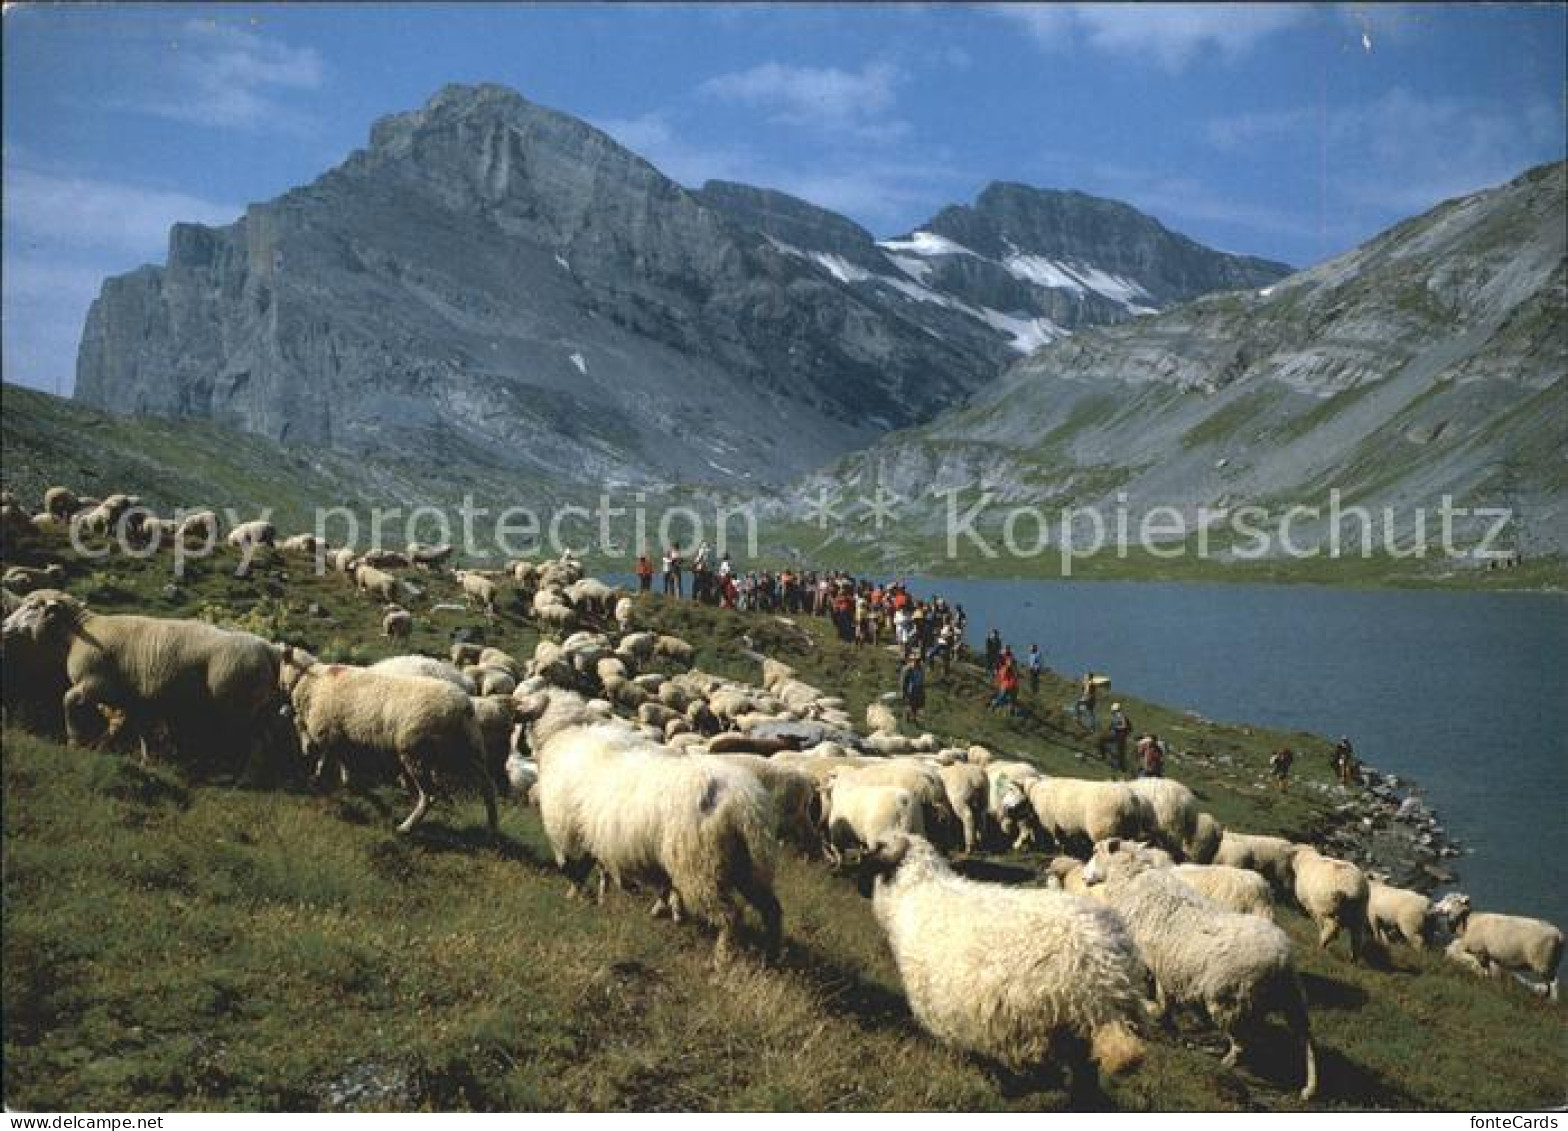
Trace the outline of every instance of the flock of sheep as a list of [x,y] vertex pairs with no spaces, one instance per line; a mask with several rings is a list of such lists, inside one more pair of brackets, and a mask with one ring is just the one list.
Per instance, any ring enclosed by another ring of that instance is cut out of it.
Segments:
[[[936,1038],[1022,1072],[1057,1063],[1078,1088],[1138,1062],[1150,1019],[1180,1005],[1200,1006],[1228,1043],[1225,1065],[1235,1064],[1256,1021],[1278,1012],[1301,1044],[1304,1099],[1318,1089],[1309,1018],[1286,933],[1272,921],[1277,900],[1291,899],[1317,924],[1323,948],[1342,932],[1356,961],[1370,932],[1386,945],[1425,946],[1434,922],[1447,917],[1455,934],[1447,954],[1480,972],[1529,971],[1555,996],[1563,934],[1543,920],[1473,912],[1462,896],[1440,902],[1369,879],[1357,866],[1284,839],[1221,828],[1177,780],[1096,781],[1053,776],[985,749],[900,733],[896,716],[875,702],[859,726],[844,701],[762,655],[755,684],[700,671],[688,641],[638,629],[639,603],[589,576],[572,557],[453,574],[469,603],[492,616],[511,587],[547,635],[525,662],[497,648],[455,644],[448,659],[406,654],[363,667],[321,662],[300,649],[195,621],[93,613],[44,569],[14,578],[25,597],[6,592],[7,709],[15,717],[61,721],[71,743],[160,740],[177,749],[266,732],[281,712],[319,781],[402,781],[415,801],[399,832],[415,828],[436,796],[464,784],[482,793],[491,830],[498,828],[497,785],[537,808],[547,838],[573,893],[603,897],[609,886],[652,893],[655,913],[716,928],[715,961],[729,962],[742,945],[746,906],[761,918],[763,955],[777,955],[785,930],[773,872],[782,844],[857,873],[892,950],[914,1017]],[[384,633],[406,638],[413,615],[396,601],[418,592],[390,568],[445,569],[446,547],[358,555],[317,545],[309,535],[279,542],[269,523],[236,525],[228,539],[315,555],[385,607]],[[1032,844],[1055,851],[1042,887],[1011,886],[965,879],[944,854]],[[112,496],[91,513],[112,525],[134,496]],[[46,495],[44,515],[83,513],[81,500]]]

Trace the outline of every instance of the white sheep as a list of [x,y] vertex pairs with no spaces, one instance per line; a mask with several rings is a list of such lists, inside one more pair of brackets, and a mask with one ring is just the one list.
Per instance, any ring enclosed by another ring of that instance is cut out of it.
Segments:
[[1368,924],[1376,938],[1386,946],[1401,939],[1416,950],[1423,950],[1426,946],[1429,917],[1433,901],[1424,894],[1369,879],[1369,897],[1367,905]]
[[361,592],[366,593],[384,602],[393,602],[412,595],[413,589],[394,575],[360,561],[355,566],[352,573],[356,586]]
[[385,675],[438,679],[450,683],[470,696],[477,694],[478,689],[473,680],[451,664],[436,658],[413,654],[386,658],[369,665],[368,669]]
[[959,820],[963,833],[965,851],[971,853],[978,850],[983,838],[989,791],[989,780],[983,768],[958,762],[940,766],[938,773],[944,787],[949,805]]
[[1244,1049],[1237,1035],[1270,1012],[1282,1012],[1291,1031],[1302,1043],[1305,1063],[1302,1099],[1312,1099],[1317,1087],[1317,1071],[1305,998],[1293,965],[1289,937],[1276,925],[1257,917],[1228,911],[1200,894],[1132,842],[1114,839],[1099,843],[1082,876],[1090,888],[1103,885],[1103,898],[1120,914],[1155,982],[1157,1007],[1162,1015],[1171,1004],[1192,1003],[1203,1006],[1229,1045],[1223,1064],[1233,1068]]
[[493,617],[497,613],[500,590],[495,581],[474,571],[458,570],[454,574],[466,599],[470,604],[478,607],[489,616]]
[[870,734],[897,735],[899,731],[899,724],[896,714],[884,704],[879,702],[871,702],[866,709],[866,725]]
[[1202,865],[1188,862],[1176,865],[1173,870],[1179,878],[1201,894],[1230,911],[1242,914],[1249,914],[1272,922],[1274,918],[1273,900],[1270,885],[1265,878],[1254,871],[1222,865]]
[[1289,860],[1297,902],[1319,928],[1319,947],[1326,949],[1334,937],[1342,931],[1346,932],[1352,961],[1359,959],[1365,941],[1369,892],[1368,881],[1360,868],[1349,862],[1322,855],[1310,846],[1297,845]]
[[830,857],[840,862],[846,849],[870,847],[888,833],[924,833],[925,827],[919,802],[910,790],[896,786],[861,783],[842,775],[832,781],[827,791],[823,814],[826,831],[826,843]]
[[644,739],[623,724],[596,722],[580,695],[551,690],[534,696],[520,707],[529,746],[539,766],[539,810],[557,863],[578,891],[595,862],[619,887],[638,882],[656,886],[661,894],[655,909],[667,908],[678,921],[686,910],[719,928],[714,958],[722,964],[732,955],[741,922],[737,894],[753,906],[764,919],[766,953],[776,956],[781,940],[782,913],[772,887],[776,847],[774,806],[755,774],[718,756],[676,753]]
[[1039,777],[1024,783],[1024,789],[1039,825],[1062,847],[1081,842],[1092,844],[1112,837],[1135,838],[1145,835],[1153,822],[1152,810],[1148,802],[1131,790],[1127,783],[1084,779]]
[[975,882],[956,875],[931,844],[916,836],[896,836],[879,843],[862,861],[861,889],[872,896],[874,913],[887,938],[913,1014],[924,1029],[946,1044],[990,1058],[1014,1073],[1031,1073],[1056,1060],[1068,1070],[1074,1091],[1094,1093],[1093,1063],[1109,1075],[1126,1071],[1142,1060],[1142,967],[1129,934],[1112,911],[1096,902],[1058,892]]
[[1290,893],[1293,888],[1292,856],[1297,846],[1287,839],[1275,836],[1239,833],[1224,829],[1217,848],[1209,862],[1256,871],[1268,879],[1278,894]]
[[361,668],[317,662],[313,656],[291,646],[283,646],[278,684],[289,699],[303,754],[315,758],[318,781],[329,765],[336,763],[345,779],[353,768],[391,756],[401,768],[403,781],[416,795],[415,807],[397,829],[409,833],[425,816],[438,785],[467,777],[480,787],[491,832],[499,830],[496,792],[485,765],[485,743],[469,696],[446,681],[393,675]]
[[621,596],[615,604],[614,615],[618,631],[623,635],[629,633],[632,629],[635,612],[635,606],[633,600],[630,596]]
[[665,658],[684,667],[690,667],[694,659],[695,651],[692,645],[683,639],[670,635],[658,635],[653,649],[654,655]]
[[1555,1002],[1559,997],[1557,974],[1564,947],[1564,936],[1560,929],[1545,920],[1497,913],[1473,912],[1468,896],[1455,894],[1441,902],[1445,912],[1449,914],[1456,936],[1447,949],[1448,956],[1476,970],[1500,979],[1506,970],[1530,972],[1542,981],[1538,990]]
[[1148,802],[1154,819],[1154,827],[1149,830],[1152,837],[1170,851],[1190,858],[1196,845],[1199,812],[1197,800],[1192,790],[1180,782],[1169,778],[1138,778],[1125,783],[1128,788]]
[[958,819],[948,800],[948,794],[938,767],[911,759],[870,759],[859,765],[841,770],[841,777],[861,784],[890,785],[909,790],[920,808],[923,828],[914,830],[939,843],[947,844],[957,842],[960,836]]
[[315,554],[317,548],[318,540],[313,534],[303,533],[287,537],[278,543],[278,549],[287,553]]

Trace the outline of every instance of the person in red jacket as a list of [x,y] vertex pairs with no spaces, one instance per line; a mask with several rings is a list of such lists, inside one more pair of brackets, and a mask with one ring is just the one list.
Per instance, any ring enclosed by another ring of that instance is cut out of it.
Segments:
[[651,561],[645,552],[638,557],[635,570],[638,581],[639,592],[651,592],[653,569]]

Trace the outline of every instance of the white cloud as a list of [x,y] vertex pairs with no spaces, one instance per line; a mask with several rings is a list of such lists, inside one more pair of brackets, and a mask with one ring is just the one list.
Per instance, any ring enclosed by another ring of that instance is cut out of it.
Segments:
[[144,258],[162,255],[170,225],[178,220],[212,224],[229,224],[243,212],[243,207],[210,201],[183,193],[82,177],[58,175],[7,166],[4,179],[4,221],[7,246],[14,240],[24,247],[37,245],[93,250],[113,256]]
[[314,48],[296,48],[241,27],[213,19],[188,20],[168,44],[173,58],[166,63],[162,80],[154,80],[151,90],[123,103],[121,107],[183,122],[207,126],[297,130],[307,122],[305,116],[284,101],[284,95],[318,91],[325,81],[325,66]]
[[903,72],[886,62],[870,62],[856,72],[836,68],[794,67],[770,61],[743,71],[725,73],[706,80],[697,88],[700,95],[763,110],[774,123],[818,127],[853,133],[868,140],[890,140],[908,134],[909,124],[887,117],[897,102],[896,88]]
[[1507,104],[1463,97],[1421,95],[1397,86],[1365,104],[1318,107],[1299,106],[1213,118],[1203,126],[1203,137],[1217,149],[1238,152],[1254,146],[1307,144],[1320,159],[1313,164],[1314,178],[1324,178],[1324,190],[1337,204],[1379,210],[1385,220],[1422,212],[1440,201],[1506,181],[1534,162],[1562,158],[1564,114],[1548,100]]
[[243,213],[240,206],[210,201],[185,193],[17,166],[8,152],[3,195],[4,218],[3,369],[6,380],[69,392],[79,338],[87,310],[107,277],[165,257],[169,227],[177,220],[226,225]]
[[1240,59],[1266,38],[1301,24],[1313,14],[1308,6],[1290,4],[1000,4],[991,9],[1023,26],[1038,43],[1050,49],[1062,49],[1082,42],[1101,52],[1126,57],[1151,59],[1172,73],[1182,71],[1201,55],[1213,52],[1228,60]]

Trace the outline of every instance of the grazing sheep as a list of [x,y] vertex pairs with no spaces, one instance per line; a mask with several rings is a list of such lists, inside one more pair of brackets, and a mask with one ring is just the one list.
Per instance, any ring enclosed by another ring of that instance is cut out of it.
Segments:
[[64,724],[61,703],[71,684],[53,641],[36,639],[25,618],[10,620],[12,614],[31,605],[52,599],[74,604],[75,598],[61,590],[34,590],[25,600],[3,589],[6,622],[3,629],[3,676],[0,680],[5,716],[8,721],[20,722],[30,730],[55,737],[62,735]]
[[993,758],[988,753],[980,764],[987,775],[989,786],[987,813],[990,820],[1014,849],[1020,849],[1033,837],[1032,820],[1033,812],[1030,808],[1025,789],[1029,781],[1043,776],[1035,766],[1019,761],[1006,761]]
[[1369,893],[1368,881],[1360,868],[1351,863],[1322,855],[1310,846],[1296,846],[1290,858],[1294,892],[1298,903],[1320,929],[1319,944],[1324,950],[1341,930],[1347,933],[1352,962],[1360,957],[1366,934]]
[[1152,810],[1148,802],[1131,790],[1127,783],[1081,779],[1040,777],[1026,782],[1024,789],[1041,827],[1062,847],[1079,841],[1090,845],[1112,837],[1136,838],[1146,834],[1153,822]]
[[78,745],[100,738],[104,721],[101,706],[119,712],[142,738],[145,758],[145,736],[156,726],[166,726],[177,748],[189,750],[231,745],[235,734],[254,739],[263,734],[277,699],[278,656],[271,645],[252,634],[223,629],[198,621],[94,613],[65,594],[46,590],[35,593],[3,622],[7,641],[23,634],[34,642],[36,657],[55,673],[63,672],[67,688],[61,700],[68,741]]
[[659,635],[656,640],[653,651],[655,655],[669,660],[684,667],[690,667],[694,658],[695,650],[691,644],[680,638],[669,635]]
[[1179,878],[1207,898],[1232,912],[1253,915],[1271,922],[1274,918],[1273,901],[1270,885],[1266,879],[1254,871],[1221,865],[1209,865],[1183,863],[1175,866],[1174,871]]
[[872,846],[885,835],[897,833],[924,834],[925,828],[920,805],[912,791],[898,786],[860,783],[840,775],[829,786],[823,813],[828,854],[835,861],[842,861],[844,850]]
[[632,630],[635,608],[633,600],[630,596],[622,596],[616,603],[614,613],[618,631],[624,635]]
[[400,639],[405,639],[411,636],[413,627],[413,619],[411,614],[400,606],[395,604],[388,604],[385,609],[385,613],[382,624],[382,635],[389,638]]
[[781,662],[764,657],[761,662],[762,670],[762,687],[766,690],[773,691],[778,685],[794,679],[798,676],[795,669]]
[[1144,799],[1150,806],[1154,822],[1149,832],[1153,839],[1170,851],[1190,857],[1195,846],[1199,813],[1196,797],[1188,787],[1175,780],[1167,778],[1138,778],[1125,783],[1128,789]]
[[1126,1071],[1141,1061],[1142,967],[1131,938],[1114,913],[1094,901],[1053,891],[974,882],[956,875],[930,844],[917,836],[897,835],[879,843],[861,862],[861,891],[872,896],[874,913],[889,942],[913,1014],[923,1028],[943,1043],[990,1058],[1013,1073],[1033,1073],[1052,1060],[1064,1063],[1076,1092],[1094,1092],[1091,1062],[1110,1075]]
[[493,580],[473,571],[459,570],[454,574],[468,602],[492,617],[496,614],[498,606],[499,588]]
[[1476,970],[1500,979],[1505,971],[1527,971],[1539,978],[1543,985],[1536,990],[1554,1001],[1560,999],[1557,974],[1564,947],[1564,937],[1560,929],[1545,920],[1495,913],[1474,913],[1468,896],[1455,894],[1442,901],[1443,910],[1449,914],[1456,936],[1447,949],[1448,956]]
[[1367,906],[1368,925],[1376,938],[1386,947],[1401,939],[1416,950],[1425,950],[1432,900],[1424,894],[1368,879],[1369,895]]
[[872,759],[862,765],[843,770],[843,777],[861,784],[890,785],[910,790],[920,808],[924,828],[914,830],[944,845],[958,842],[961,834],[958,820],[948,801],[947,789],[937,767],[910,759]]
[[756,775],[717,756],[677,753],[645,740],[622,724],[595,721],[580,696],[553,690],[531,697],[520,709],[529,746],[539,766],[539,809],[555,858],[577,892],[595,862],[620,887],[632,883],[652,884],[661,892],[655,911],[667,908],[678,922],[685,910],[719,928],[714,959],[722,964],[732,955],[741,923],[737,894],[753,906],[764,918],[766,954],[776,956],[781,941],[782,913],[773,889],[773,869],[777,848],[773,803]]
[[288,553],[314,554],[317,550],[318,540],[313,534],[303,533],[284,538],[278,545],[279,550]]
[[249,522],[238,524],[230,531],[227,540],[231,547],[242,549],[265,545],[270,547],[274,545],[276,540],[276,528],[271,522],[264,520],[254,520]]
[[579,623],[577,613],[566,604],[554,603],[541,608],[536,608],[535,615],[541,625],[563,634],[573,631]]
[[1290,893],[1293,888],[1292,856],[1296,847],[1294,843],[1282,837],[1239,833],[1224,829],[1217,849],[1211,859],[1211,863],[1249,869],[1258,872],[1268,879],[1276,892],[1282,894]]
[[473,680],[452,665],[436,658],[419,655],[404,655],[386,658],[370,665],[367,670],[393,676],[431,678],[448,682],[470,696],[478,694],[478,689]]
[[495,787],[486,769],[486,745],[469,696],[444,680],[391,675],[365,668],[318,663],[312,655],[284,645],[278,686],[289,696],[302,753],[316,759],[316,778],[320,780],[329,764],[336,763],[346,781],[351,768],[374,767],[376,760],[395,759],[404,781],[417,797],[414,808],[397,829],[408,833],[424,819],[436,789],[461,777],[471,779],[480,787],[491,832],[499,831]]
[[394,602],[398,598],[411,594],[411,588],[397,577],[378,568],[365,564],[362,559],[354,568],[353,575],[356,585],[359,590],[385,602]]
[[568,587],[567,594],[572,606],[602,616],[610,613],[611,603],[616,598],[616,591],[610,586],[595,578],[582,578]]
[[628,659],[635,665],[639,665],[651,659],[654,655],[658,637],[653,632],[634,632],[625,635],[619,642],[616,649],[619,654]]
[[963,763],[955,763],[941,766],[938,773],[944,787],[949,805],[962,826],[965,852],[972,853],[978,850],[984,833],[987,801],[989,796],[989,780],[983,768]]
[[866,707],[866,723],[869,733],[881,735],[897,735],[899,731],[899,724],[895,713],[884,704],[879,702],[873,702]]
[[1221,1063],[1233,1068],[1244,1049],[1238,1036],[1269,1012],[1282,1012],[1291,1031],[1303,1044],[1305,1081],[1300,1096],[1307,1101],[1317,1092],[1317,1071],[1305,998],[1293,965],[1289,937],[1277,926],[1258,917],[1229,912],[1198,892],[1131,842],[1114,839],[1099,843],[1082,876],[1091,888],[1103,885],[1103,898],[1120,914],[1155,982],[1157,1007],[1162,1015],[1171,1004],[1192,1003],[1203,1006],[1230,1046]]

